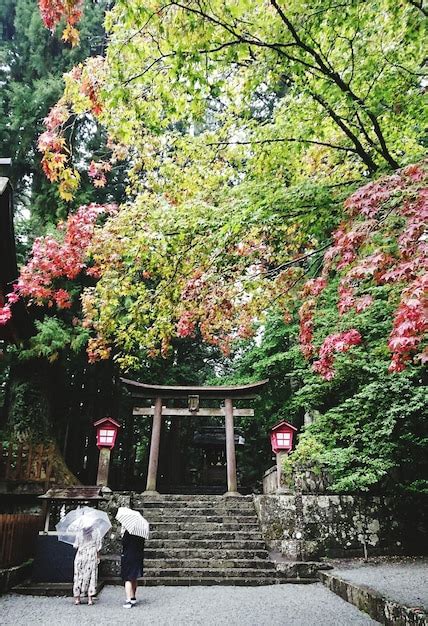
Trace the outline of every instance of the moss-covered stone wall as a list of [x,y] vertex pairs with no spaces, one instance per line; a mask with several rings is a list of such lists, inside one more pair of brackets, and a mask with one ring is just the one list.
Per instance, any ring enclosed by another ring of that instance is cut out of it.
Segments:
[[365,556],[384,554],[424,554],[427,549],[427,501],[420,498],[396,501],[393,497],[346,495],[278,495],[255,495],[255,503],[264,537],[270,549],[281,552],[285,557],[300,560],[308,560],[326,557]]

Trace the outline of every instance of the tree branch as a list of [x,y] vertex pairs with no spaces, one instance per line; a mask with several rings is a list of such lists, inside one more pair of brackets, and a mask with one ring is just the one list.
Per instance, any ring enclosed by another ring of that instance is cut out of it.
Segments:
[[157,15],[159,16],[161,12],[168,8],[172,3],[168,3],[163,6],[157,11],[151,14],[147,19],[143,25],[136,31],[121,43],[118,53],[120,53],[124,46],[128,44],[133,38],[142,33],[153,18]]
[[256,145],[283,142],[288,142],[305,143],[328,147],[333,149],[356,153],[357,153],[356,148],[349,147],[315,140],[311,140],[296,138],[276,138],[274,139],[240,141],[223,141],[207,143],[207,147],[215,146],[238,145]]
[[171,3],[186,12],[192,13],[224,29],[238,39],[240,43],[243,43],[252,46],[271,49],[274,50],[289,60],[300,64],[315,71],[320,71],[317,67],[304,60],[292,56],[284,51],[283,48],[296,47],[296,43],[272,43],[264,42],[255,37],[251,39],[239,33],[228,24],[208,14],[200,9],[199,10],[182,4],[178,2]]
[[353,92],[349,84],[345,82],[338,72],[330,68],[320,54],[310,46],[307,45],[300,37],[295,28],[279,5],[276,0],[270,0],[272,5],[291,34],[297,45],[314,59],[318,65],[318,69],[326,76],[332,80],[339,88],[342,91],[350,97],[350,99],[361,107],[370,120],[381,147],[381,153],[383,157],[393,169],[397,169],[399,165],[389,152],[378,120],[375,114],[369,109],[364,101]]
[[307,259],[323,251],[331,246],[331,239],[328,242],[319,248],[313,251],[279,265],[271,270],[264,273],[267,275],[271,275],[272,273],[276,273],[294,265],[298,264]]
[[129,78],[125,81],[122,84],[126,86],[127,85],[131,82],[143,76],[153,67],[158,63],[164,59],[170,57],[175,56],[176,52],[173,53],[163,54],[150,63],[143,71]]
[[324,108],[335,122],[351,140],[355,146],[357,153],[370,170],[368,171],[372,174],[377,170],[378,166],[373,160],[370,154],[366,151],[358,138],[339,116],[322,97],[312,91],[311,93],[312,97]]

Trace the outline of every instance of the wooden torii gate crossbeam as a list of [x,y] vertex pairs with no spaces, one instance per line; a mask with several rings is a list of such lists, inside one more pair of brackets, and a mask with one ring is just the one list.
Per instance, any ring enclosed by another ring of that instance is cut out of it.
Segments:
[[[252,399],[257,397],[267,383],[268,379],[251,384],[228,386],[164,386],[141,383],[125,378],[120,379],[126,385],[135,401],[142,399],[154,399],[154,405],[150,407],[134,407],[133,415],[146,415],[153,416],[147,483],[145,493],[158,493],[156,488],[162,416],[225,416],[227,474],[227,495],[240,495],[237,490],[236,463],[234,431],[234,416],[254,416],[254,409],[234,409],[233,400]],[[188,398],[188,408],[169,408],[163,405],[164,400]],[[224,400],[224,407],[206,408],[199,408],[200,399],[211,399]]]

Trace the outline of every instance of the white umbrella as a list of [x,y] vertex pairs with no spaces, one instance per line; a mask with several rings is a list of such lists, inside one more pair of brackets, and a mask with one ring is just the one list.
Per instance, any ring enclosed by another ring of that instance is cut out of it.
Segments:
[[149,537],[149,523],[139,512],[126,507],[119,507],[116,518],[130,535],[134,535],[148,539]]
[[101,538],[107,533],[111,526],[107,513],[90,507],[84,506],[71,510],[56,526],[58,533],[58,540],[68,543],[74,544],[76,540],[76,536],[82,531],[86,530],[88,531],[92,530],[98,532]]

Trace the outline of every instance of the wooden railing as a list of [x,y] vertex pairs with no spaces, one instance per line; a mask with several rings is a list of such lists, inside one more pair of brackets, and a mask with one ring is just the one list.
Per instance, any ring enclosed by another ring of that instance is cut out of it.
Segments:
[[5,447],[0,443],[0,479],[8,481],[34,481],[38,482],[49,483],[51,475],[52,467],[50,458],[52,453],[51,446],[37,445],[11,442]]
[[42,526],[42,516],[38,515],[22,514],[0,514],[0,569],[11,567],[21,564],[34,556],[37,535]]

